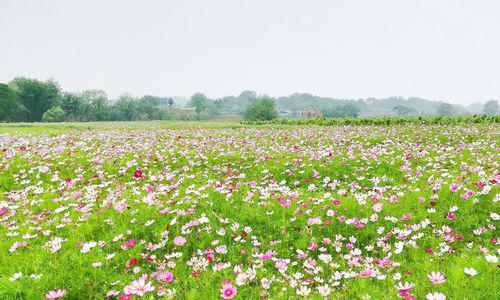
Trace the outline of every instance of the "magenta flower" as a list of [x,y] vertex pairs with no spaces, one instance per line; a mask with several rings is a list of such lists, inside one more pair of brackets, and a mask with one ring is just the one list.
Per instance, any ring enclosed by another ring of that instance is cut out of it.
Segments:
[[234,297],[236,295],[237,291],[236,287],[234,287],[231,283],[230,279],[227,279],[222,282],[222,287],[220,291],[221,293],[221,297],[224,299],[230,299]]
[[163,283],[168,283],[173,281],[173,274],[170,272],[162,272],[157,275],[158,282],[159,281]]

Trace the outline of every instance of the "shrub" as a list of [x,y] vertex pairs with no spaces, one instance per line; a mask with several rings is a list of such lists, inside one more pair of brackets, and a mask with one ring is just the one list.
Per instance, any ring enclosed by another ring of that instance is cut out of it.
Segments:
[[258,100],[247,106],[244,112],[244,119],[254,121],[267,121],[275,119],[278,117],[278,113],[275,107],[275,103],[273,99],[265,97]]
[[42,119],[43,122],[62,122],[64,119],[65,114],[63,109],[62,108],[58,106],[55,106],[51,108],[44,113]]

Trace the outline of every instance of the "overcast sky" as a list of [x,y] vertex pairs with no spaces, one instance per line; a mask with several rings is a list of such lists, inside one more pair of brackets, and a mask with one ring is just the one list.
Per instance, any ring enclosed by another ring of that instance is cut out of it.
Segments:
[[213,97],[239,93],[246,89],[273,96],[287,95],[296,92],[309,92],[316,95],[340,98],[356,98],[398,96],[416,96],[459,103],[500,99],[500,0],[367,0],[363,1],[307,0],[176,0],[151,1],[67,0],[0,0],[0,82],[7,82],[19,75],[42,79],[55,78],[64,90],[103,89],[113,98],[127,91],[136,96],[151,94],[162,96],[189,96],[198,91]]

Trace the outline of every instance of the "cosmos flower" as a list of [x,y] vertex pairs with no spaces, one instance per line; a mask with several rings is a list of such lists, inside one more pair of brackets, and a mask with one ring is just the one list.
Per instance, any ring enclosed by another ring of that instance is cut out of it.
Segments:
[[173,239],[174,244],[178,246],[182,246],[186,243],[187,239],[182,236],[178,236]]
[[226,279],[227,280],[224,280],[222,284],[222,288],[220,289],[221,297],[224,299],[229,299],[233,298],[236,294],[237,292],[237,288],[232,285],[230,280]]
[[433,284],[440,284],[445,282],[446,280],[445,276],[439,272],[434,272],[434,271],[430,273],[432,274],[428,274],[427,277]]
[[428,293],[426,296],[426,300],[445,300],[446,298],[447,297],[443,294],[438,292],[433,292],[435,293]]
[[465,267],[464,269],[464,273],[468,275],[473,276],[477,275],[478,271],[473,268],[469,268]]
[[58,289],[50,291],[45,295],[47,299],[55,299],[62,298],[65,294],[66,296],[66,290],[62,289]]
[[145,293],[154,291],[156,289],[155,288],[150,281],[146,283],[145,279],[141,277],[141,278],[132,281],[131,285],[126,286],[124,289],[124,294],[127,295],[137,295],[141,297],[144,296]]

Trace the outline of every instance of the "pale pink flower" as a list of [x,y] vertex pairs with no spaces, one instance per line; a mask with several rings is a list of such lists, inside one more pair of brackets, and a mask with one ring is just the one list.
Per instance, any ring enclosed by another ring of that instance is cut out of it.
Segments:
[[49,299],[57,299],[62,297],[66,294],[66,290],[59,289],[55,289],[57,290],[50,291],[46,294],[46,298]]
[[175,237],[173,241],[175,245],[179,246],[183,246],[186,242],[186,239],[182,236],[178,236],[176,237]]
[[133,295],[135,294],[141,297],[147,292],[150,292],[155,290],[155,288],[150,281],[146,283],[145,279],[141,277],[141,278],[138,279],[133,281],[131,285],[126,286],[124,289],[124,293],[127,295]]
[[430,273],[432,274],[427,275],[428,279],[434,284],[440,284],[446,281],[446,279],[444,275],[439,272],[434,272],[434,271]]

